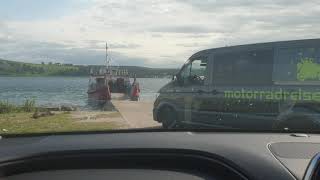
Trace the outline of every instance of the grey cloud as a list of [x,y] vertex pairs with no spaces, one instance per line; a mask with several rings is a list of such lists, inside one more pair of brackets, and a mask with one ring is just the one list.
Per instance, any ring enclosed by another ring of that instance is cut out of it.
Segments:
[[141,47],[141,45],[132,43],[127,44],[113,43],[115,44],[110,44],[110,48],[115,49],[129,49],[133,48],[132,49],[136,48]]
[[261,16],[256,18],[256,20],[262,22],[266,24],[268,29],[273,28],[273,29],[276,27],[294,27],[306,25],[318,25],[320,13],[320,11],[318,12],[307,12],[302,15],[298,15],[293,12],[289,12],[285,14],[281,14],[276,17],[271,17]]
[[1,42],[0,44],[5,43],[9,43],[11,38],[11,34],[12,34],[9,29],[6,23],[0,20],[0,42]]
[[86,27],[80,27],[79,31],[80,29],[80,32],[84,33],[88,30],[87,29]]
[[86,40],[83,42],[91,44],[95,44],[106,43],[106,41],[96,40]]
[[58,51],[64,49],[68,47],[67,45],[51,42],[47,42],[27,41],[23,41],[15,39],[7,39],[3,41],[0,40],[0,55],[3,54],[20,54],[16,52],[21,52],[21,54],[34,54],[40,52],[45,51],[49,49]]
[[[223,1],[209,0],[205,1],[189,0],[178,0],[182,3],[185,3],[202,12],[206,12],[216,26],[221,28],[217,30],[221,33],[235,33],[245,29],[246,31],[251,30],[253,31],[258,30],[275,30],[291,31],[297,28],[307,26],[311,26],[314,28],[318,28],[318,18],[320,14],[320,1],[316,0],[303,1],[299,0],[273,0],[269,1],[259,0],[254,1],[236,0]],[[252,29],[247,28],[252,26]],[[210,26],[209,22],[208,26]]]
[[[165,36],[173,39],[179,51],[183,51],[187,54],[182,54],[176,55],[177,59],[189,55],[199,49],[227,46],[260,42],[284,40],[308,38],[318,38],[320,35],[320,25],[317,20],[320,15],[320,1],[316,0],[272,0],[268,1],[262,0],[251,1],[247,0],[177,0],[180,6],[172,6],[171,11],[160,13],[161,7],[166,7],[166,1],[147,2],[137,1],[113,3],[101,1],[103,5],[98,13],[93,15],[93,26],[82,26],[85,28],[102,28],[103,31],[114,30],[129,32],[135,35],[145,33],[148,38],[154,39]],[[17,59],[32,58],[37,62],[44,58],[65,62],[85,64],[100,63],[104,61],[104,54],[105,42],[97,40],[83,41],[85,48],[71,48],[71,45],[76,43],[64,41],[65,44],[30,42],[18,42],[1,35],[6,26],[0,23],[0,55]],[[130,63],[134,64],[145,63],[144,65],[148,65],[147,59],[141,58],[134,58],[128,57],[116,51],[123,49],[132,49],[141,47],[142,45],[129,42],[126,42],[126,36],[124,40],[116,43],[110,43],[110,54],[116,62],[124,64]],[[161,56],[166,54],[161,54],[159,64],[164,64],[172,57]],[[202,40],[205,40],[212,39],[211,44],[201,44]],[[185,38],[190,38],[192,43],[183,43]],[[152,6],[155,2],[158,6]],[[183,8],[190,5],[191,8]],[[181,23],[178,18],[182,18]]]
[[190,25],[188,26],[165,26],[154,28],[151,29],[152,32],[170,33],[189,33],[193,34],[200,33],[211,33],[215,31],[213,30],[203,26],[197,25]]
[[7,31],[8,29],[7,24],[3,21],[0,20],[0,32]]
[[176,44],[176,46],[187,47],[197,47],[206,46],[207,44],[200,43],[194,42],[196,43],[180,43]]
[[173,58],[175,56],[165,55],[160,55],[160,57],[165,58]]
[[159,37],[163,37],[163,35],[161,34],[152,34],[152,37],[157,37],[155,38]]
[[[108,47],[112,49],[133,49],[141,47],[141,45],[133,43],[108,43]],[[88,48],[91,49],[100,50],[105,49],[106,41],[94,40],[86,40],[85,43],[86,43]]]
[[2,45],[7,44],[12,43],[12,42],[9,38],[5,37],[0,37],[0,47],[2,43]]
[[105,22],[106,20],[107,19],[101,16],[97,16],[97,15],[93,17],[93,19],[99,22]]
[[319,38],[320,34],[320,32],[315,33],[309,32],[308,33],[304,32],[298,33],[294,32],[290,32],[284,33],[281,31],[273,31],[267,32],[261,31],[259,32],[251,33],[249,37],[245,32],[241,32],[235,36],[225,37],[216,39],[209,44],[201,49],[214,48],[228,46],[257,43],[267,42],[282,41],[291,40],[304,39],[308,39]]
[[209,38],[213,35],[207,34],[189,34],[183,37],[187,38]]
[[68,44],[75,44],[76,42],[72,40],[64,40],[63,43]]
[[36,47],[38,49],[62,49],[70,47],[64,44],[62,44],[51,42],[38,42],[32,41],[34,42],[27,42],[24,43],[23,42],[24,46],[29,47],[27,46],[32,47]]
[[[63,61],[67,63],[84,64],[90,64],[88,65],[95,64],[104,64],[105,62],[105,52],[103,51],[90,50],[82,48],[72,48],[74,49],[66,50],[63,52],[51,52],[49,53],[59,58],[65,60]],[[114,65],[144,65],[146,60],[142,58],[131,58],[124,55],[118,52],[113,51],[109,51],[109,55],[111,59],[111,63]]]
[[[272,0],[268,1],[262,0],[249,1],[243,0],[226,0],[228,1],[210,0],[203,1],[195,0],[178,0],[181,2],[189,4],[193,7],[198,8],[202,10],[213,12],[228,9],[233,10],[231,9],[238,8],[262,8],[260,7],[269,8],[279,8],[294,6],[298,6],[306,3],[306,1],[296,0]],[[311,0],[307,3],[313,2],[317,2],[317,0]]]
[[[105,52],[100,50],[95,50],[84,48],[74,48],[67,46],[63,44],[43,42],[16,42],[10,47],[0,46],[0,58],[19,61],[40,63],[41,62],[51,62],[69,63],[76,64],[87,64],[91,65],[104,64],[105,58]],[[129,57],[119,52],[114,51],[110,51],[110,56],[112,59],[112,63],[116,65],[136,65],[141,66],[147,64],[147,60],[143,58],[135,58]]]

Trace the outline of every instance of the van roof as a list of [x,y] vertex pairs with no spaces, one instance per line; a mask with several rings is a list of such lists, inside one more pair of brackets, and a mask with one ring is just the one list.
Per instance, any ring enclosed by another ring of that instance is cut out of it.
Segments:
[[315,47],[315,45],[319,46],[320,48],[320,39],[303,39],[301,40],[279,41],[273,42],[258,43],[252,44],[238,45],[232,46],[228,46],[203,50],[196,53],[191,56],[190,59],[209,54],[214,53],[226,53],[236,51],[247,51],[261,49],[272,49],[276,47],[295,47],[308,46]]

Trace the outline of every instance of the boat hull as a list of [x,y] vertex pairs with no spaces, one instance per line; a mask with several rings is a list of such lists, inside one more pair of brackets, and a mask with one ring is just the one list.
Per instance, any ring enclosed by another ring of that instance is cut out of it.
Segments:
[[87,95],[88,93],[88,98],[93,100],[106,101],[111,100],[111,95],[109,90],[108,87],[103,87],[98,89],[92,90],[88,90]]

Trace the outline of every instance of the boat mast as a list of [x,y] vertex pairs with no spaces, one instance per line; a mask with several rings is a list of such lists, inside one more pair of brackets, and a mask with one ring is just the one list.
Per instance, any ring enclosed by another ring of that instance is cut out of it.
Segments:
[[106,69],[109,74],[111,74],[110,60],[108,57],[108,45],[106,41]]

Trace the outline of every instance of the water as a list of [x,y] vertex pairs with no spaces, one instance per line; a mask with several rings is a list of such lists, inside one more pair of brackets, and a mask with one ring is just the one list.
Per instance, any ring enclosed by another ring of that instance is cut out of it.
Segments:
[[[87,97],[88,77],[0,77],[0,100],[7,100],[12,103],[20,104],[27,98],[32,98],[36,100],[37,105],[42,106],[48,106],[71,105],[81,107],[85,107],[87,104]],[[145,100],[152,101],[156,98],[157,91],[164,85],[171,80],[169,79],[161,79],[141,78],[137,78],[140,85],[141,92],[140,97],[141,100]]]

